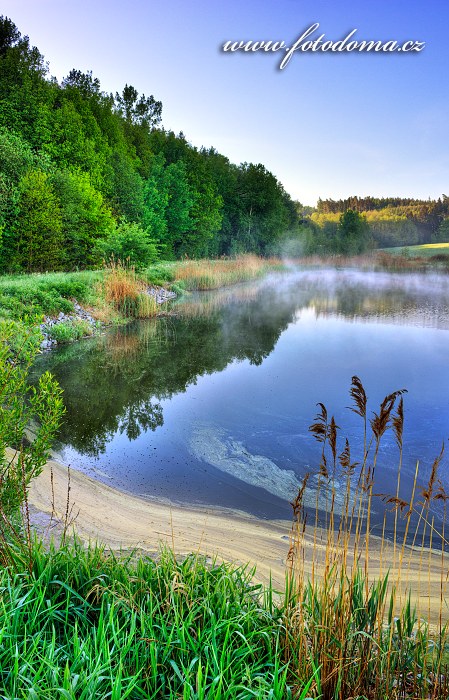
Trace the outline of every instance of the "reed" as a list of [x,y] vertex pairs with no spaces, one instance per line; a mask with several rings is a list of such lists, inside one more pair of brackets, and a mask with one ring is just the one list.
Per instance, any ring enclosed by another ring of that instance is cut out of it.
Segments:
[[244,255],[231,259],[207,260],[185,260],[175,265],[174,272],[176,281],[182,283],[187,290],[209,290],[234,284],[256,278],[275,265],[273,260],[269,261],[254,255]]
[[106,303],[110,304],[125,317],[144,318],[148,318],[157,314],[157,304],[154,298],[147,293],[145,283],[138,277],[134,268],[119,261],[112,260],[107,266],[105,270],[104,285],[104,296]]
[[[417,468],[410,496],[406,500],[400,495],[404,416],[403,403],[404,390],[395,391],[383,400],[378,411],[368,418],[366,393],[359,377],[353,377],[350,393],[352,400],[351,408],[363,421],[363,450],[357,461],[353,458],[349,441],[344,439],[342,452],[338,450],[339,428],[322,403],[310,430],[321,446],[318,490],[324,491],[329,510],[323,515],[318,512],[318,494],[312,533],[308,532],[307,517],[302,503],[309,475],[293,503],[293,520],[289,553],[285,615],[285,659],[295,671],[299,690],[309,680],[314,679],[308,695],[325,700],[400,698],[448,698],[449,678],[447,671],[447,625],[444,619],[446,587],[444,520],[436,527],[433,512],[436,502],[445,503],[448,497],[437,477],[443,452],[435,459],[427,485],[419,487]],[[398,451],[397,487],[393,495],[375,493],[375,478],[382,438],[389,429],[393,431]],[[393,512],[393,540],[387,539],[385,515],[381,537],[373,537],[371,521],[374,501],[380,497]],[[412,592],[406,581],[412,562],[419,567],[418,590]],[[437,599],[436,609],[419,605],[423,597]],[[319,521],[325,517],[325,530],[320,532]],[[428,541],[440,548],[438,552],[427,547]],[[399,537],[399,517],[402,533]],[[424,591],[424,577],[428,586]]]

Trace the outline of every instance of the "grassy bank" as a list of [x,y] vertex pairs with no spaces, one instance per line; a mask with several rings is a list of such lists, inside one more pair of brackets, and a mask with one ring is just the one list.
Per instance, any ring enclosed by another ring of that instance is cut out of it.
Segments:
[[410,246],[403,246],[383,249],[384,252],[393,255],[401,255],[412,258],[431,258],[435,256],[449,256],[449,242],[444,242],[442,243],[427,244]]
[[[193,555],[177,559],[173,551],[164,550],[156,559],[135,554],[115,556],[97,545],[87,548],[63,535],[60,548],[45,547],[31,537],[20,538],[10,527],[8,538],[0,537],[0,553],[4,566],[0,573],[0,696],[7,698],[118,698],[191,699],[282,700],[286,698],[326,700],[441,700],[449,698],[449,652],[447,620],[447,542],[445,535],[446,494],[438,476],[442,453],[435,460],[427,483],[418,488],[417,474],[410,494],[403,493],[401,478],[404,389],[387,395],[376,412],[369,412],[363,384],[354,376],[350,390],[351,408],[360,418],[364,437],[362,455],[355,455],[323,404],[309,430],[319,443],[315,517],[306,517],[302,503],[309,476],[293,501],[293,518],[289,550],[286,554],[286,586],[280,592],[254,583],[253,571]],[[397,451],[397,488],[393,494],[376,495],[374,475],[386,431],[392,431]],[[371,518],[379,497],[392,509],[393,537],[387,538],[386,515],[380,543],[371,536]],[[317,508],[324,495],[330,507],[324,513]],[[413,569],[415,588],[410,588],[409,574]],[[437,600],[431,616],[431,595],[436,595]]]
[[0,318],[11,320],[26,318],[33,324],[42,317],[56,317],[61,313],[69,317],[50,331],[53,337],[60,342],[77,339],[82,336],[92,333],[93,329],[76,317],[75,302],[79,303],[100,323],[117,323],[129,318],[148,318],[157,314],[161,308],[149,290],[160,287],[172,289],[177,292],[212,289],[256,278],[271,269],[277,269],[282,266],[279,261],[262,259],[255,256],[244,256],[235,259],[188,261],[157,263],[138,273],[117,263],[102,270],[7,276],[0,277]]

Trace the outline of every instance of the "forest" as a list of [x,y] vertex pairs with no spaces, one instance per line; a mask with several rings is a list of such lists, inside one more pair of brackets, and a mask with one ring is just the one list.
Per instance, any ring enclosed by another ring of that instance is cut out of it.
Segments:
[[159,260],[231,256],[249,252],[261,255],[357,254],[379,248],[449,240],[449,199],[444,195],[437,201],[394,198],[352,197],[339,201],[319,199],[316,209],[293,200],[276,177],[263,164],[243,163],[236,165],[212,147],[194,147],[183,133],[175,134],[162,126],[162,103],[152,95],[141,94],[130,83],[114,95],[104,92],[94,73],[72,69],[61,82],[52,77],[43,55],[8,17],[0,18],[0,273],[93,269],[112,258],[126,260],[138,268]]
[[158,258],[167,259],[229,255],[252,251],[263,255],[273,249],[278,238],[299,225],[296,208],[280,182],[261,164],[243,163],[236,166],[213,148],[195,148],[184,135],[165,130],[162,125],[162,103],[153,97],[141,94],[130,84],[114,95],[102,92],[99,80],[91,73],[73,69],[60,83],[50,75],[44,57],[7,17],[0,17],[0,226],[1,236],[0,271],[7,272],[93,268],[113,254],[145,265]]

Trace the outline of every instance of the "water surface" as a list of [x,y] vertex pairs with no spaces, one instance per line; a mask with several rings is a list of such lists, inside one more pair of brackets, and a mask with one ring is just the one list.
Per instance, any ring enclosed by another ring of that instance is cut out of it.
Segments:
[[[384,395],[405,387],[405,421],[404,490],[408,486],[420,459],[422,480],[428,476],[433,460],[449,433],[449,287],[447,277],[346,271],[294,271],[253,283],[211,293],[189,295],[174,306],[174,315],[108,330],[103,336],[58,349],[40,357],[35,367],[35,376],[49,368],[63,387],[67,412],[58,446],[65,462],[107,483],[140,495],[167,498],[174,502],[235,508],[266,518],[290,518],[290,502],[306,472],[316,472],[321,448],[307,430],[315,415],[317,401],[323,401],[342,429],[342,437],[350,437],[354,458],[359,458],[362,441],[361,420],[348,409],[351,377],[358,374],[365,386],[371,409],[376,411]],[[378,491],[394,493],[398,458],[392,434],[384,438],[376,486]],[[441,481],[449,488],[446,460],[441,467]],[[314,504],[314,478],[307,498]]]

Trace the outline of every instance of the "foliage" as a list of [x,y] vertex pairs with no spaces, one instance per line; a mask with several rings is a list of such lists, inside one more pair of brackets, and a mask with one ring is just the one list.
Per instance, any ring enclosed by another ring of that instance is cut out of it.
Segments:
[[61,222],[64,239],[64,268],[82,269],[91,267],[99,263],[96,253],[95,242],[104,240],[113,230],[115,223],[110,210],[105,203],[102,194],[93,187],[88,174],[78,171],[59,170],[54,173],[51,179],[54,191],[59,199],[61,207]]
[[[318,200],[317,207],[318,216],[325,216],[341,214],[350,209],[367,215],[367,219],[372,226],[372,232],[380,246],[437,242],[432,239],[436,236],[443,219],[449,215],[449,199],[444,193],[441,198],[434,200],[420,200],[408,198],[393,197],[387,198],[361,197],[352,197],[342,200]],[[391,232],[392,240],[388,240]]]
[[337,229],[338,245],[338,252],[347,255],[356,255],[362,253],[368,248],[369,242],[369,235],[367,222],[365,217],[352,210],[346,210],[340,217]]
[[97,250],[104,260],[109,261],[112,259],[119,260],[133,266],[137,269],[145,268],[159,258],[157,248],[153,239],[149,237],[148,232],[142,228],[139,224],[127,222],[124,218],[119,223],[109,235],[97,245]]
[[[49,373],[43,374],[34,388],[27,384],[28,373],[39,346],[40,334],[31,330],[24,322],[0,321],[0,556],[5,553],[3,542],[11,537],[12,524],[17,517],[18,511],[26,496],[26,491],[32,478],[39,474],[49,455],[49,451],[63,413],[62,393],[56,382]],[[35,434],[29,442],[27,435],[27,430],[31,424],[36,426]]]
[[87,336],[93,335],[94,330],[88,322],[82,319],[72,319],[55,324],[48,328],[48,336],[60,343],[66,343],[75,341]]
[[280,615],[271,604],[260,600],[261,587],[252,583],[250,571],[214,561],[209,565],[200,557],[190,556],[180,562],[168,551],[162,552],[157,562],[148,557],[116,557],[98,546],[85,549],[75,540],[56,550],[47,551],[37,543],[33,546],[31,571],[20,568],[15,576],[8,568],[0,571],[0,586],[4,592],[0,615],[0,634],[3,641],[0,652],[0,695],[8,697],[91,699],[96,698],[208,698],[216,700],[243,700],[249,698],[291,698],[286,669],[279,660]]
[[23,268],[28,272],[60,269],[62,267],[63,251],[62,216],[61,208],[47,174],[40,170],[30,170],[21,179],[18,186],[17,217],[14,227],[15,235],[14,247],[8,252],[11,256],[12,266],[17,269]]
[[60,84],[48,76],[43,56],[8,18],[0,17],[0,36],[3,40],[0,56],[0,229],[3,243],[0,255],[0,271],[19,271],[96,268],[101,262],[98,255],[101,245],[123,218],[147,231],[165,258],[171,259],[226,255],[249,252],[269,255],[287,230],[295,232],[300,220],[298,210],[275,177],[261,164],[242,163],[238,167],[213,149],[198,149],[190,144],[182,133],[177,135],[161,127],[162,104],[152,96],[140,95],[134,86],[127,84],[115,97],[102,91],[99,80],[90,73],[73,68]]

